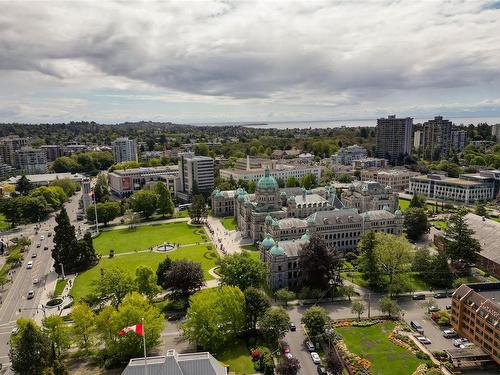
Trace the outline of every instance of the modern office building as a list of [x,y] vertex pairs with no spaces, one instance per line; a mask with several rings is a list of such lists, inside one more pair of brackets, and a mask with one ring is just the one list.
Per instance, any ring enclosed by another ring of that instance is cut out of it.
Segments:
[[[277,179],[281,179],[285,184],[289,177],[294,177],[299,181],[305,175],[310,174],[315,175],[316,181],[320,181],[321,175],[321,167],[319,166],[299,165],[275,164],[273,168],[269,169],[269,175]],[[256,182],[260,179],[265,176],[266,167],[261,168],[244,170],[231,168],[229,169],[220,169],[220,177],[228,180],[232,178],[235,181],[243,180],[248,182],[252,181]]]
[[189,201],[194,193],[211,193],[214,187],[214,159],[206,156],[195,156],[193,152],[180,153],[178,163],[180,178],[180,189],[178,193],[179,198],[185,201]]
[[366,148],[356,145],[350,145],[352,146],[344,147],[340,148],[338,152],[332,158],[332,162],[344,165],[351,165],[354,160],[364,159],[368,156]]
[[16,168],[26,174],[39,174],[47,172],[47,160],[45,150],[28,147],[23,147],[15,152]]
[[463,151],[467,143],[467,130],[455,129],[451,131],[451,146],[454,150],[459,151]]
[[46,158],[48,162],[52,162],[59,157],[63,156],[63,150],[61,146],[57,145],[42,145],[41,144],[40,149],[44,150],[46,154]]
[[28,142],[28,138],[22,138],[16,135],[11,135],[6,137],[0,138],[0,161],[11,166],[16,167],[16,157],[15,153],[23,147],[27,146]]
[[390,186],[394,191],[404,191],[409,188],[410,180],[413,177],[421,174],[404,168],[396,169],[374,169],[368,169],[360,171],[360,177],[362,181],[374,181],[378,182],[382,185],[386,186]]
[[432,173],[431,174],[412,177],[410,181],[409,191],[413,194],[419,194],[423,195],[429,199],[438,199],[464,203],[468,204],[478,201],[488,201],[494,198],[494,184],[482,178],[475,179],[471,176],[455,178],[448,177],[442,174]]
[[136,161],[138,160],[136,140],[126,137],[118,138],[112,142],[112,150],[115,163],[119,163],[129,161]]
[[162,166],[160,167],[134,168],[123,170],[116,170],[108,174],[110,191],[116,196],[120,198],[127,198],[135,192],[140,190],[146,185],[150,183],[161,182],[165,183],[171,192],[172,195],[176,195],[180,187],[179,171],[177,166]]
[[[34,187],[42,186],[46,186],[57,180],[64,179],[68,179],[74,182],[79,186],[82,182],[84,176],[78,173],[47,173],[43,174],[24,175]],[[21,177],[21,175],[17,175],[9,178],[5,181],[10,184],[16,184]]]
[[[189,353],[183,354],[177,353],[172,349],[167,351],[166,356],[159,356],[143,358],[135,358],[130,360],[122,375],[142,375],[146,374],[153,375],[228,375],[228,368],[219,362],[208,352]],[[147,371],[144,367],[147,366]]]
[[500,366],[500,306],[498,302],[500,299],[500,291],[496,290],[488,290],[485,284],[480,293],[469,286],[464,284],[459,287],[453,294],[452,299],[451,319],[450,319],[452,327],[460,336],[468,339],[490,355],[495,362]]
[[405,158],[411,154],[413,130],[413,119],[408,117],[406,118],[398,118],[394,115],[391,115],[386,118],[381,118],[377,120],[376,135],[376,157],[388,159],[391,164],[396,165],[400,165],[404,164]]
[[433,161],[440,160],[447,157],[449,153],[451,144],[451,134],[453,125],[451,121],[445,119],[441,116],[437,116],[432,120],[427,121],[423,124],[422,137],[422,146],[424,159]]

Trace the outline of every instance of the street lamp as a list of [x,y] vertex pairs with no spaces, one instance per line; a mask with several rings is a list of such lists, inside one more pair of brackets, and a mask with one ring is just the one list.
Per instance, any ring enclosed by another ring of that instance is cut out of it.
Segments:
[[59,263],[59,264],[61,267],[62,278],[64,281],[65,277],[64,268],[63,263]]

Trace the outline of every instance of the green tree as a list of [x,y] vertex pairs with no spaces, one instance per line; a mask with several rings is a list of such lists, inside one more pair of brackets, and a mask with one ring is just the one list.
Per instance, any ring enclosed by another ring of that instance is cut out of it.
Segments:
[[167,273],[170,269],[172,264],[172,260],[167,256],[163,261],[159,263],[157,268],[156,275],[157,285],[161,286],[165,284],[167,275]]
[[330,280],[336,280],[338,277],[338,270],[341,263],[340,258],[336,251],[329,246],[327,244],[321,237],[316,234],[312,234],[310,240],[298,253],[300,269],[301,269],[301,281],[302,285],[315,289],[325,289],[329,287]]
[[259,287],[264,281],[266,274],[266,266],[261,260],[252,258],[248,252],[244,251],[245,252],[228,255],[220,259],[220,266],[219,273],[221,277],[220,282],[224,285],[232,285],[237,286],[243,291],[250,286]]
[[67,199],[67,197],[62,188],[58,186],[41,186],[34,189],[30,192],[30,197],[37,197],[42,196],[45,200],[51,207],[54,210],[61,208],[63,204]]
[[276,291],[275,294],[276,299],[283,302],[286,307],[288,305],[288,301],[290,301],[296,298],[296,294],[292,291],[291,291],[287,288],[283,288]]
[[204,156],[208,156],[209,150],[209,148],[207,144],[205,143],[197,143],[196,145],[195,143],[194,151],[196,155]]
[[73,321],[72,329],[73,335],[76,340],[78,347],[86,352],[87,352],[93,347],[96,325],[95,321],[96,317],[92,309],[87,305],[83,303],[79,303],[75,305],[71,314],[71,317]]
[[206,349],[213,350],[223,347],[228,343],[232,343],[236,337],[242,332],[245,326],[245,299],[243,293],[239,288],[232,286],[223,286],[219,288],[213,288],[201,290],[190,297],[186,320],[182,326],[183,335],[191,342],[196,344]]
[[487,214],[486,208],[484,204],[478,201],[476,201],[475,210],[475,214],[486,218]]
[[395,275],[408,271],[413,260],[413,250],[408,241],[404,238],[381,232],[375,233],[376,242],[374,256],[378,269],[388,277],[387,285],[393,285]]
[[20,208],[19,201],[20,197],[14,197],[10,198],[2,198],[0,207],[1,211],[9,222],[12,228],[15,228],[17,224],[21,222],[23,216],[21,206]]
[[64,156],[56,159],[55,160],[52,166],[52,169],[57,173],[67,173],[65,172],[75,173],[80,172],[82,168],[81,167],[73,158]]
[[171,216],[174,214],[175,206],[173,201],[171,195],[170,191],[164,183],[158,182],[156,186],[155,190],[158,195],[158,210],[164,218],[166,215]]
[[63,206],[60,212],[55,219],[57,224],[54,229],[54,246],[52,249],[52,257],[54,260],[54,265],[55,271],[59,274],[61,274],[61,263],[64,267],[65,272],[70,273],[75,269],[75,257],[74,250],[77,246],[77,242],[75,232],[75,228],[71,224],[65,208]]
[[418,194],[414,194],[410,202],[409,207],[410,208],[420,208],[425,209],[426,203],[426,198],[424,195]]
[[478,240],[473,237],[475,231],[471,230],[466,222],[465,216],[469,212],[463,208],[451,215],[448,221],[448,225],[445,230],[445,235],[446,253],[458,269],[464,270],[466,264],[475,263],[478,254],[481,250],[481,246]]
[[339,294],[344,296],[348,297],[349,301],[351,301],[351,298],[357,294],[353,285],[343,285],[343,286],[339,288]]
[[343,173],[338,176],[337,177],[337,181],[341,183],[351,183],[353,180],[352,176],[346,173]]
[[409,239],[417,241],[423,234],[427,233],[429,229],[429,225],[428,221],[427,216],[423,208],[409,208],[404,215],[404,223],[403,225]]
[[389,297],[384,297],[379,300],[379,306],[381,311],[389,316],[389,318],[395,317],[400,311],[401,310],[398,304],[393,300]]
[[247,324],[248,328],[255,330],[256,328],[257,321],[262,318],[265,312],[270,308],[270,304],[266,295],[264,291],[253,287],[249,287],[244,291],[245,303],[245,312]]
[[326,369],[333,375],[341,375],[343,371],[343,365],[338,353],[337,350],[329,350],[325,356],[324,361]]
[[160,292],[161,288],[157,285],[157,281],[156,276],[152,269],[146,266],[140,266],[136,268],[136,279],[135,279],[137,287],[138,292],[146,296],[150,302],[152,301],[156,295]]
[[158,195],[152,191],[142,190],[133,194],[130,200],[130,206],[133,211],[140,213],[143,217],[148,218],[155,212],[157,205],[158,199]]
[[299,182],[295,176],[290,176],[287,180],[286,186],[289,187],[295,187],[299,186]]
[[43,196],[31,197],[33,196],[24,196],[16,198],[17,205],[21,211],[21,215],[24,221],[29,222],[39,222],[47,219],[49,214],[52,210],[48,204]]
[[105,344],[105,356],[109,358],[118,359],[127,359],[138,356],[143,355],[143,337],[131,332],[121,336],[117,332],[125,327],[140,323],[143,318],[146,343],[146,347],[149,351],[160,343],[160,334],[164,327],[164,319],[160,311],[143,296],[136,292],[132,292],[126,296],[116,310],[101,310],[98,319],[98,331],[101,335],[102,340]]
[[442,252],[430,258],[428,269],[422,273],[422,277],[435,287],[443,287],[447,288],[451,286],[453,282],[454,276],[452,272],[448,263],[448,258],[445,252]]
[[298,359],[291,357],[293,358],[284,358],[276,367],[276,372],[281,375],[294,375],[298,374],[301,368],[300,363]]
[[42,325],[45,333],[48,337],[51,342],[52,346],[52,350],[58,359],[70,346],[71,342],[70,332],[69,328],[65,323],[62,317],[57,315],[53,315],[43,318]]
[[288,313],[283,308],[280,307],[276,308],[271,308],[266,311],[259,321],[259,326],[260,330],[269,343],[276,344],[279,339],[283,338],[288,330],[290,319]]
[[312,306],[306,310],[302,316],[301,321],[303,323],[311,337],[316,337],[324,333],[325,327],[330,319],[325,309],[319,306]]
[[431,259],[430,253],[428,248],[424,248],[422,249],[418,249],[415,253],[411,268],[413,272],[417,272],[421,275],[425,275],[429,270],[430,264],[430,257]]
[[192,199],[192,204],[189,209],[189,215],[191,219],[194,223],[199,223],[207,217],[208,213],[208,211],[206,205],[205,198],[201,195],[194,195]]
[[93,245],[93,241],[90,232],[86,232],[83,239],[77,241],[74,253],[74,269],[70,269],[69,272],[74,271],[78,272],[83,271],[93,266],[97,263],[97,256],[94,249]]
[[170,292],[170,296],[174,299],[181,299],[189,297],[192,294],[196,292],[205,284],[204,280],[203,271],[200,263],[194,262],[183,259],[173,261],[169,268],[161,278],[163,281],[162,288]]
[[121,304],[126,295],[135,290],[135,284],[133,279],[128,272],[116,266],[113,266],[106,269],[95,282],[94,289],[96,294],[102,302],[110,302],[112,306],[117,307]]
[[19,179],[16,184],[16,191],[17,191],[22,195],[27,195],[33,188],[33,186],[27,177],[23,174]]
[[[121,214],[120,202],[105,202],[103,203],[97,203],[97,217],[99,224],[103,224],[106,226],[109,222],[113,220]],[[95,222],[95,207],[96,206],[92,205],[87,208],[86,214],[87,220],[91,222]]]
[[15,373],[19,374],[42,375],[45,368],[49,366],[51,358],[51,346],[48,338],[33,321],[28,321],[26,324],[17,334],[18,338],[12,342],[9,356],[12,364],[11,366]]
[[301,186],[308,190],[316,186],[317,183],[315,174],[310,173],[308,173],[301,177]]
[[96,183],[94,187],[94,191],[95,197],[96,202],[105,202],[109,200],[109,188],[107,178],[105,174],[103,173],[99,173],[97,177]]
[[63,190],[68,197],[72,196],[76,191],[78,187],[76,183],[70,179],[68,178],[63,178],[61,179],[57,179],[50,184],[53,186],[57,186],[63,189]]
[[351,312],[357,314],[358,318],[358,322],[361,318],[361,316],[365,311],[365,305],[360,301],[354,301],[353,303],[352,301]]

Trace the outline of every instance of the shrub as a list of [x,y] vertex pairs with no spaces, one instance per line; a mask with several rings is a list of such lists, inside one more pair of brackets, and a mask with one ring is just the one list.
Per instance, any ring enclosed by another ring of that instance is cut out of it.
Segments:
[[50,300],[45,304],[50,307],[59,305],[64,301],[60,298],[55,298]]
[[430,356],[427,354],[423,352],[420,351],[416,353],[416,357],[419,359],[426,360],[430,360]]

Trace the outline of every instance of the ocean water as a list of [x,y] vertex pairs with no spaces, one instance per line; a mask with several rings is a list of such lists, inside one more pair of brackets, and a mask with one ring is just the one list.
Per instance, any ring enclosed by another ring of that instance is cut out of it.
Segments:
[[[244,126],[252,128],[294,129],[329,128],[369,126],[376,127],[376,119],[353,119],[349,120],[335,120],[313,121],[299,121],[277,122],[240,122],[214,123],[194,124],[196,125],[227,126]],[[457,125],[465,125],[482,123],[486,122],[490,125],[498,123],[500,124],[500,117],[484,117],[456,118],[442,116],[446,119],[450,120]],[[414,124],[421,123],[433,118],[432,117],[419,119],[420,118],[414,118]]]

